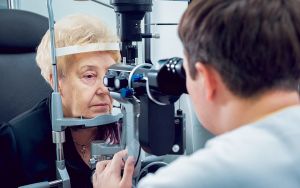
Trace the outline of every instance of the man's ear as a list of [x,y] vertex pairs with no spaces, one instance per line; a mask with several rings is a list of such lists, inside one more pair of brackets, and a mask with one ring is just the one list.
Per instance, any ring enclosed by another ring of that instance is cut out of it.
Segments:
[[208,100],[212,100],[215,96],[217,87],[216,77],[214,69],[208,65],[206,65],[200,62],[195,64],[196,74],[196,79],[199,79],[200,83],[201,81],[202,86],[204,89],[205,95]]

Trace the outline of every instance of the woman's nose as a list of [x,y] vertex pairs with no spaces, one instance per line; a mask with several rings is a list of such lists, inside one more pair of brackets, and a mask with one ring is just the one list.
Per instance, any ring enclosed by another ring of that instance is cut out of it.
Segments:
[[100,95],[103,94],[109,94],[109,91],[107,87],[103,84],[102,79],[101,82],[97,84],[97,87],[96,94]]

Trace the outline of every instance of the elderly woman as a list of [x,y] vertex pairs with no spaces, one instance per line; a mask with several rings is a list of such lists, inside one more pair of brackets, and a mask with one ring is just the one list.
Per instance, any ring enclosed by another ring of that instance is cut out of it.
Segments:
[[[63,109],[64,117],[75,117],[92,118],[98,115],[110,113],[112,108],[112,100],[106,87],[103,85],[102,80],[108,67],[120,60],[120,54],[117,47],[118,40],[117,36],[110,31],[107,26],[96,18],[84,15],[73,15],[64,18],[55,24],[55,33],[58,58],[57,66],[58,72],[58,88],[62,98]],[[55,146],[52,142],[51,131],[51,113],[50,98],[42,101],[31,109],[0,127],[1,145],[5,151],[1,151],[0,164],[1,170],[0,179],[1,187],[12,187],[44,181],[51,181],[56,179],[55,158],[56,160]],[[107,126],[102,126],[91,128],[76,127],[66,129],[66,141],[64,144],[64,152],[66,161],[66,165],[70,178],[72,187],[92,187],[91,180],[91,175],[92,171],[88,166],[90,155],[90,143],[94,140],[104,140],[110,143],[117,143],[119,140],[119,133],[118,124]],[[50,51],[50,39],[48,31],[43,38],[37,50],[37,54],[36,61],[41,70],[42,75],[48,83],[52,86],[53,78]]]

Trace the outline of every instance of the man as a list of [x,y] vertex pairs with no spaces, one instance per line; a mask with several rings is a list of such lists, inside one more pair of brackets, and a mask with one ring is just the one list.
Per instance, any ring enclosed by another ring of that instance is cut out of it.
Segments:
[[[300,128],[299,124],[300,120],[299,94],[297,90],[300,76],[300,0],[194,0],[184,14],[179,25],[179,35],[183,43],[186,58],[184,64],[187,75],[187,88],[195,107],[196,112],[203,125],[210,131],[218,136],[209,141],[204,148],[190,156],[181,158],[167,166],[141,180],[138,187],[145,188],[151,187],[160,188],[165,187],[234,188],[238,187],[273,188],[278,187],[293,188],[300,187]],[[125,164],[121,160],[127,153],[123,151],[117,154],[112,161],[106,161],[98,164],[94,179],[94,187],[130,187],[133,167],[132,159],[127,160]],[[120,171],[124,164],[124,175],[120,177]]]

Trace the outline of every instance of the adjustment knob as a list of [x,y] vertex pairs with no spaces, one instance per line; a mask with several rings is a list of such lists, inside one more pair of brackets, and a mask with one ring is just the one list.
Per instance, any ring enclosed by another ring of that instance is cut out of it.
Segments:
[[128,79],[124,76],[120,76],[116,77],[114,81],[114,85],[117,90],[124,88],[126,88],[128,85]]
[[133,89],[129,88],[122,88],[120,91],[121,96],[124,98],[128,98],[132,97],[134,92],[133,93]]
[[114,86],[115,79],[117,74],[116,72],[108,72],[104,77],[103,79],[103,83],[106,87],[111,88],[115,87]]

